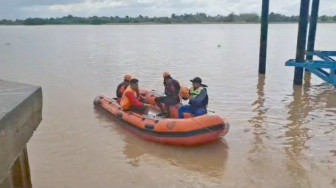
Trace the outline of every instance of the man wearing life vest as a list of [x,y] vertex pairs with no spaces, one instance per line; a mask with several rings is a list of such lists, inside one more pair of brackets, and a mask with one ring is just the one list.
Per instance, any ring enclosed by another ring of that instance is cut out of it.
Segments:
[[[164,72],[163,75],[165,90],[164,92],[166,96],[158,97],[155,100],[156,103],[162,112],[163,113],[158,114],[158,116],[167,115],[167,117],[170,117],[170,106],[174,105],[180,102],[179,94],[180,90],[180,85],[178,81],[172,78],[169,72]],[[163,107],[162,103],[165,104],[165,110]]]
[[206,90],[207,85],[203,84],[201,78],[197,77],[196,76],[193,80],[189,80],[192,82],[193,86],[189,91],[190,96],[189,99],[189,105],[185,105],[179,108],[178,115],[179,113],[179,118],[184,118],[184,114],[185,112],[193,114],[194,116],[198,116],[203,115],[207,113],[208,98],[207,89]]
[[148,111],[149,104],[146,104],[140,101],[141,99],[141,97],[139,91],[138,80],[134,78],[130,80],[130,84],[127,88],[123,94],[121,99],[120,104],[124,111],[128,111],[128,110],[136,112],[141,114],[145,113],[145,115]]
[[118,102],[120,102],[122,96],[128,86],[129,86],[131,78],[131,75],[128,75],[128,74],[124,76],[124,81],[119,84],[116,91],[116,94]]

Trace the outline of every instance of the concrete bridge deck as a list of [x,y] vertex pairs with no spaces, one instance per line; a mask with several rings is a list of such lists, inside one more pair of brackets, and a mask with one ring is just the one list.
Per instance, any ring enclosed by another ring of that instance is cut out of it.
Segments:
[[12,82],[0,80],[0,188],[7,187],[5,188],[18,187],[31,187],[29,167],[27,150],[26,146],[42,119],[42,91],[41,87],[31,85]]

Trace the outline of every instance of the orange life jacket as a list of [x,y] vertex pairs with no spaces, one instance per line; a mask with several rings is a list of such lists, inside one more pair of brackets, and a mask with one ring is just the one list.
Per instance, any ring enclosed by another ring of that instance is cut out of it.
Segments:
[[129,110],[131,107],[132,106],[131,102],[128,97],[127,98],[125,94],[131,91],[132,92],[133,92],[135,97],[139,99],[140,97],[140,96],[138,91],[134,91],[129,85],[123,94],[122,98],[121,99],[120,104],[124,111],[125,110]]

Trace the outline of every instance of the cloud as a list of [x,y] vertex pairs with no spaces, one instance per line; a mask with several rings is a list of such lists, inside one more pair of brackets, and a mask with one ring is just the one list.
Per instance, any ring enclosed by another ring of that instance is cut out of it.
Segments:
[[102,1],[98,2],[86,1],[86,2],[71,4],[65,5],[59,4],[48,6],[47,5],[47,10],[54,12],[62,12],[66,13],[79,12],[85,11],[92,12],[97,12],[102,10],[103,9],[109,9],[116,8],[124,6],[128,6],[126,5],[128,4],[121,1]]
[[[94,15],[101,16],[123,16],[127,15],[132,16],[144,15],[151,16],[169,16],[173,13],[179,14],[190,13],[203,12],[210,15],[224,14],[225,15],[233,12],[238,13],[250,13],[252,12],[261,13],[261,0],[0,0],[0,19],[11,19],[33,17],[57,17],[69,14],[80,16],[90,16]],[[298,15],[299,13],[300,0],[270,0],[270,12],[275,12],[290,15]],[[335,15],[336,5],[336,0],[324,0],[320,2],[320,15]]]

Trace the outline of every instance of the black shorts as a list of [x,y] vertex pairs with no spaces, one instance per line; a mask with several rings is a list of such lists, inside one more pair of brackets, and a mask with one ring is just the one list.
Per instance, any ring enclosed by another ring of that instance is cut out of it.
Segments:
[[142,114],[146,113],[147,109],[145,106],[139,107],[132,106],[129,110],[130,111],[137,113]]
[[179,98],[164,96],[162,97],[157,97],[155,100],[156,103],[163,103],[167,106],[171,106],[179,103],[180,102]]

